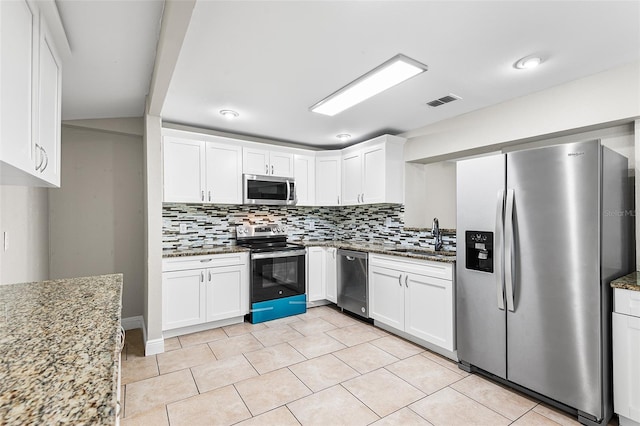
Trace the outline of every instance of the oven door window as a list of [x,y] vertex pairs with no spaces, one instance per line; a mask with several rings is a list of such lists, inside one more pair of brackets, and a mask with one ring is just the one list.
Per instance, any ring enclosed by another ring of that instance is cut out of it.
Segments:
[[247,182],[247,198],[254,200],[287,200],[287,184],[284,182],[274,182],[259,180],[251,180]]
[[251,299],[252,303],[296,295],[305,294],[305,255],[296,255],[298,256],[256,259],[252,260]]

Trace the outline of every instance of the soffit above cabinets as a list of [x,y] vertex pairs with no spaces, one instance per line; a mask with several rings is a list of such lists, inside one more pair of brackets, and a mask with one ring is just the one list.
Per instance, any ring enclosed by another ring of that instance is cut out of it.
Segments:
[[[346,145],[335,137],[345,132],[353,136],[346,144],[353,144],[385,133],[396,134],[640,60],[640,3],[625,1],[368,1],[348,2],[234,1],[196,1],[162,111],[163,121],[220,131],[322,147],[338,148]],[[138,87],[148,89],[151,69],[148,52],[155,51],[162,2],[148,1],[123,2],[102,0],[87,2],[62,0],[60,7],[73,49],[81,36],[101,54],[83,64],[81,58],[72,60],[63,95],[64,119],[100,116],[141,116],[145,100]],[[427,65],[429,70],[333,117],[309,112],[309,107],[399,53]],[[544,62],[534,70],[516,70],[513,66],[518,59],[533,54],[541,56]],[[434,109],[426,103],[452,92],[463,99]],[[95,10],[117,8],[120,18],[100,11],[111,20],[100,23]],[[218,112],[224,109],[236,110],[240,116],[230,121]],[[64,17],[79,16],[87,16],[87,24]],[[128,85],[130,77],[136,84],[133,91]],[[119,56],[137,50],[141,55]],[[78,49],[80,57],[90,54]]]

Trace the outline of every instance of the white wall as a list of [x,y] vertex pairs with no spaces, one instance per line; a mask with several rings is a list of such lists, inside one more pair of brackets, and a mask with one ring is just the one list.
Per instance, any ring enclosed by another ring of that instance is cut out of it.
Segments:
[[400,135],[408,139],[405,148],[405,161],[433,162],[497,150],[511,144],[560,136],[564,134],[592,130],[596,127],[610,127],[621,122],[631,122],[640,115],[640,63],[636,63],[587,77],[519,98],[446,120]]
[[[16,186],[0,186],[0,284],[40,281],[49,279],[49,266],[48,262],[49,248],[48,202],[47,189]],[[8,246],[6,252],[3,248],[2,233],[7,232]]]
[[146,206],[144,227],[145,231],[145,278],[146,282],[145,293],[144,316],[146,327],[145,355],[149,355],[164,352],[164,343],[162,331],[162,162],[161,139],[162,122],[159,116],[145,115],[144,152],[144,188],[145,206]]
[[433,219],[437,217],[441,229],[456,229],[456,162],[446,161],[428,164],[406,163],[405,214],[405,227],[431,228]]
[[73,126],[62,125],[62,143],[61,188],[49,190],[50,257],[50,273],[52,278],[61,278],[116,273],[124,273],[122,318],[142,315],[144,307],[144,254],[143,145],[141,136],[128,134],[128,126],[122,126],[118,120],[103,120],[104,127],[113,131],[94,130],[95,120],[91,120],[92,128],[82,128],[80,123],[76,121]]

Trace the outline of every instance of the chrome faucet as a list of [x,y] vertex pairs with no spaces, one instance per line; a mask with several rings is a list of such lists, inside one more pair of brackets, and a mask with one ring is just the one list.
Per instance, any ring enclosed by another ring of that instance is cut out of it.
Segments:
[[437,218],[433,219],[431,235],[434,239],[434,250],[437,251],[441,250],[443,245],[442,236],[442,234],[439,227],[439,222]]

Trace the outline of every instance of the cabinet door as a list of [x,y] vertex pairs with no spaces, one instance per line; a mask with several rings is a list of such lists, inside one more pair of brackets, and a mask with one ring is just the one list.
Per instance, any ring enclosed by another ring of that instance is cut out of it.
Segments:
[[313,302],[325,299],[325,282],[323,266],[324,251],[322,247],[309,247],[307,250],[307,302]]
[[330,157],[316,157],[316,205],[321,206],[336,206],[341,204],[341,156],[337,155]]
[[325,275],[326,295],[326,299],[334,303],[337,303],[337,248],[327,248],[325,254]]
[[405,299],[405,332],[450,351],[454,351],[454,317],[453,310],[454,302],[452,281],[435,278],[414,273],[408,273],[402,280],[406,290]]
[[206,322],[213,321],[236,317],[244,315],[243,306],[243,297],[244,293],[242,289],[244,277],[244,269],[243,265],[235,265],[231,266],[207,269],[206,310]]
[[53,44],[53,40],[45,21],[41,20],[39,55],[38,113],[38,122],[35,149],[35,170],[46,182],[56,186],[60,186],[60,166],[61,108],[61,65]]
[[371,148],[363,152],[362,157],[363,170],[362,191],[361,203],[369,204],[374,203],[380,203],[385,202],[386,187],[385,174],[385,150],[383,145],[377,147]]
[[640,423],[640,364],[637,360],[640,360],[640,317],[635,317],[613,312],[613,336],[613,368],[614,400],[614,411],[619,415]]
[[165,136],[163,144],[164,197],[164,202],[184,202],[201,203],[205,201],[205,153],[204,142],[200,141],[187,140]]
[[360,153],[354,153],[346,155],[342,159],[342,205],[352,205],[359,204],[362,191],[362,166],[361,161],[362,159]]
[[294,159],[294,166],[296,187],[297,205],[306,206],[311,206],[315,205],[315,157],[311,156],[295,154]]
[[404,298],[404,289],[403,274],[399,271],[378,266],[373,265],[369,263],[369,293],[370,316],[375,320],[402,331],[405,327]]
[[242,148],[229,144],[210,142],[206,142],[206,202],[221,204],[242,204]]
[[205,273],[204,269],[191,270],[163,273],[162,292],[162,314],[163,330],[167,330],[199,324],[205,322],[205,292],[206,290],[204,277]]
[[37,33],[37,11],[25,0],[18,1],[0,1],[0,26],[2,33],[0,39],[0,49],[2,56],[0,63],[0,85],[2,93],[0,99],[0,160],[28,173],[35,174],[32,160],[33,156],[32,129],[33,102],[34,68],[33,53],[36,41],[33,36]]
[[244,174],[265,175],[271,175],[271,171],[269,163],[269,151],[260,149],[248,148],[243,148],[243,165],[242,169]]
[[288,177],[294,177],[294,155],[291,153],[272,151],[269,156],[270,168],[270,174],[275,176]]

